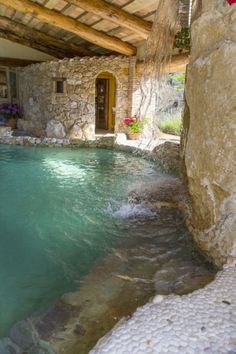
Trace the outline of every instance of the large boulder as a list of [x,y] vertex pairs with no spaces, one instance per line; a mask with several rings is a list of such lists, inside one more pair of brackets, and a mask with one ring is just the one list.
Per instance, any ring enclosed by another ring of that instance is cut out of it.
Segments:
[[24,320],[17,323],[11,328],[10,333],[10,339],[18,346],[24,350],[26,350],[30,348],[38,343],[38,335],[36,331],[32,325],[29,320]]
[[52,119],[47,124],[46,129],[46,133],[47,137],[52,138],[65,138],[66,135],[64,125],[59,121]]
[[189,207],[190,202],[189,200],[189,196],[185,187],[181,180],[178,178],[165,176],[165,178],[161,177],[152,182],[142,184],[142,183],[133,186],[133,188],[129,190],[129,203],[136,204],[148,204],[152,208],[163,208],[161,207],[170,208],[179,208],[185,215],[189,215],[190,212]]
[[20,130],[22,130],[31,134],[37,137],[40,137],[45,135],[45,129],[42,123],[34,120],[30,121],[22,119],[18,119],[17,122],[17,128]]
[[84,123],[82,127],[84,139],[87,140],[93,140],[95,136],[95,124],[88,123]]
[[197,242],[200,248],[207,253],[218,266],[222,266],[227,260],[236,258],[236,162],[235,155],[236,145],[235,126],[236,78],[236,36],[233,29],[236,24],[236,6],[229,6],[226,1],[207,0],[203,4],[202,15],[192,24],[192,50],[187,74],[186,93],[187,108],[184,117],[184,131],[182,143],[182,150],[183,162],[181,170],[185,175],[192,201],[193,212],[189,224]]
[[20,348],[14,343],[12,341],[10,338],[3,338],[1,339],[0,340],[0,354],[21,354],[22,352]]
[[157,163],[161,165],[166,172],[173,172],[178,173],[179,171],[180,156],[179,155],[179,143],[176,139],[176,141],[166,141],[163,143],[158,144],[153,150],[152,153],[153,159],[158,162]]
[[70,130],[67,136],[70,139],[81,139],[79,140],[83,139],[83,131],[82,131],[80,123],[76,122],[75,123]]

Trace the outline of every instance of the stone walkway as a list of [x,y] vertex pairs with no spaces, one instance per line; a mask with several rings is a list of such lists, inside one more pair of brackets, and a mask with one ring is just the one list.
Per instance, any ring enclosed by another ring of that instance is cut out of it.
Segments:
[[[120,133],[122,134],[118,134],[116,142],[120,145],[121,145],[129,147],[137,148],[141,150],[148,151],[152,151],[155,147],[168,141],[169,142],[180,144],[180,137],[178,136],[167,134],[162,133],[160,137],[159,138],[154,140],[152,139],[132,140],[128,140],[125,135],[126,134]],[[116,135],[109,132],[107,133],[101,130],[96,133],[95,137],[98,138],[111,137]]]
[[216,279],[210,284],[204,288],[187,295],[181,296],[172,295],[168,296],[157,295],[152,301],[136,311],[130,319],[121,323],[106,336],[100,340],[90,354],[191,354],[236,354],[236,270],[235,266],[225,266],[225,269],[217,275]]

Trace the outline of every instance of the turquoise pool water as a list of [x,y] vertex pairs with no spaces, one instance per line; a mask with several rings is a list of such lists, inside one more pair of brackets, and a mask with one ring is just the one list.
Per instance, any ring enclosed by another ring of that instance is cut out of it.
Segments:
[[117,221],[117,217],[123,217],[127,211],[124,206],[127,201],[127,192],[130,186],[137,183],[152,180],[162,174],[153,163],[124,153],[105,150],[85,149],[75,150],[0,146],[0,302],[0,337],[5,335],[13,323],[30,315],[42,311],[56,299],[66,292],[78,289],[81,281],[95,263],[98,258],[110,252],[124,231]]

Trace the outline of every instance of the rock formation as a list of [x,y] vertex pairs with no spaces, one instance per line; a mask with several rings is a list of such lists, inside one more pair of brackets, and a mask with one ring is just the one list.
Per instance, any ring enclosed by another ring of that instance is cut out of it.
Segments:
[[186,100],[187,104],[184,116],[184,129],[182,139],[182,171],[187,182],[192,201],[193,212],[189,223],[198,244],[215,262],[219,266],[236,256],[236,161],[235,157],[236,139],[235,131],[236,123],[235,103],[236,99],[236,6],[231,6],[224,0],[205,0],[193,17],[194,21],[192,25],[192,50],[187,74],[186,93]]

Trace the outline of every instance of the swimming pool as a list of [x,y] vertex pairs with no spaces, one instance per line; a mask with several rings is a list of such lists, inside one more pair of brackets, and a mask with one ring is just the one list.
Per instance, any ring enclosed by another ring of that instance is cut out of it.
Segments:
[[79,289],[81,280],[87,274],[98,258],[107,255],[116,244],[124,232],[117,222],[117,218],[122,218],[126,212],[127,194],[128,189],[137,183],[156,179],[162,173],[153,163],[125,153],[104,150],[86,149],[73,150],[60,148],[56,149],[9,146],[0,145],[0,152],[0,304],[0,337],[5,335],[13,323],[35,313],[40,313],[64,293]]

